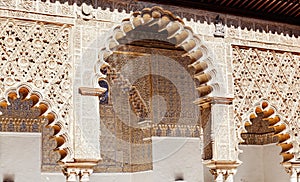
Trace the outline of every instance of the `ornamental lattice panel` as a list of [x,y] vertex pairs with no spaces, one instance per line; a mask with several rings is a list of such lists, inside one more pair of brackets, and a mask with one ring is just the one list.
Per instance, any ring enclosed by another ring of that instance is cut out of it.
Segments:
[[0,94],[2,97],[5,90],[17,83],[27,83],[35,89],[41,91],[45,94],[44,97],[50,99],[60,113],[61,119],[69,120],[70,115],[69,114],[72,92],[71,82],[72,78],[72,67],[69,55],[69,28],[53,25],[45,25],[41,23],[32,23],[17,21],[13,21],[4,19],[0,19],[0,55],[1,59],[0,64],[1,71],[0,78]]
[[[40,22],[13,20],[0,17],[0,98],[4,97],[5,92],[11,88],[14,88],[21,84],[25,84],[29,86],[34,90],[40,92],[44,98],[52,103],[52,110],[58,114],[58,120],[63,123],[68,127],[72,118],[72,63],[70,57],[70,48],[69,44],[70,34],[70,28],[64,25],[44,24]],[[45,128],[39,128],[38,131],[43,133],[43,170],[50,170],[54,167],[57,168],[56,163],[58,157],[52,150],[55,146],[55,141],[48,141],[53,132]],[[35,132],[35,130],[22,130],[17,128],[14,132]],[[1,131],[9,131],[8,125]],[[5,123],[1,122],[3,127]]]
[[285,120],[297,129],[297,124],[300,120],[300,53],[290,52],[286,52],[275,50],[263,49],[239,46],[232,46],[232,53],[233,73],[234,81],[234,93],[235,97],[234,101],[235,121],[239,124],[241,123],[243,115],[247,113],[249,109],[262,99],[267,99],[271,104],[275,106],[279,113],[283,116]]

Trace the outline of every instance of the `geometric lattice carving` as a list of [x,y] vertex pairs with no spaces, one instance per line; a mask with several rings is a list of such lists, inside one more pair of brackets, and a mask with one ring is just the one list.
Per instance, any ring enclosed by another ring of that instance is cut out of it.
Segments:
[[286,52],[274,50],[263,49],[241,46],[232,46],[232,53],[233,73],[234,81],[234,93],[235,97],[234,102],[235,121],[239,127],[240,126],[244,116],[244,114],[249,112],[250,108],[262,99],[266,99],[271,105],[275,106],[278,113],[282,116],[282,120],[289,125],[290,128],[296,132],[299,132],[300,108],[300,54],[293,52]]
[[59,119],[63,119],[68,122],[70,115],[70,108],[72,92],[71,85],[72,69],[71,62],[69,58],[69,29],[63,26],[51,25],[45,25],[41,23],[30,23],[23,21],[16,21],[4,19],[0,19],[0,60],[1,58],[0,67],[1,72],[0,77],[0,95],[3,95],[4,90],[17,83],[27,83],[36,90],[41,90],[42,93],[55,104],[54,107],[58,111]]
[[[69,123],[72,117],[72,63],[70,58],[69,41],[69,27],[62,25],[45,24],[38,22],[15,20],[0,18],[0,78],[0,97],[4,97],[6,91],[11,89],[19,85],[26,85],[26,87],[37,91],[46,99],[50,101],[54,105],[49,106],[55,114],[55,122],[50,124],[54,131],[54,135],[65,135],[67,139]],[[60,148],[64,146],[69,151],[64,151],[62,155],[65,155],[63,160],[67,160],[66,154],[71,154],[72,149],[66,140]],[[31,101],[19,101],[23,108],[24,104],[29,107],[31,103],[25,103]],[[17,105],[18,99],[6,100],[8,102]],[[39,132],[42,130],[39,127]],[[31,129],[26,131],[33,131]]]
[[278,114],[274,107],[270,106],[267,101],[263,101],[255,106],[251,113],[243,122],[243,126],[239,129],[242,133],[244,129],[244,131],[241,135],[242,140],[243,140],[242,144],[262,145],[271,143],[275,143],[282,148],[280,153],[283,158],[283,162],[286,162],[294,158],[295,151],[292,146],[295,145],[295,148],[298,148],[298,143],[296,140],[295,132],[291,130],[288,124],[282,121],[282,117]]

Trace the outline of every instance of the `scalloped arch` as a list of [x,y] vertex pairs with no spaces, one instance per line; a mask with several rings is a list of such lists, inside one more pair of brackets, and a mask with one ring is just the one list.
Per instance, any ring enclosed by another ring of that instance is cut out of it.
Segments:
[[[208,95],[213,92],[216,87],[212,85],[219,85],[216,83],[211,83],[215,77],[216,73],[216,69],[214,69],[213,60],[208,50],[207,46],[204,45],[199,36],[193,33],[192,29],[189,27],[184,25],[183,21],[178,17],[174,16],[170,11],[165,10],[160,7],[155,6],[151,8],[145,8],[139,12],[134,12],[130,18],[124,19],[120,25],[115,27],[112,31],[105,43],[105,46],[100,50],[99,54],[99,58],[95,66],[96,75],[94,79],[94,83],[101,78],[105,78],[106,76],[103,72],[113,68],[105,61],[109,56],[113,54],[113,49],[121,44],[119,40],[127,36],[128,32],[129,32],[141,26],[153,27],[155,24],[157,28],[157,32],[167,31],[167,40],[175,39],[175,47],[180,47],[187,52],[181,56],[187,56],[191,59],[191,63],[187,67],[195,71],[194,78],[199,80],[200,86],[196,88],[199,93],[200,98]],[[134,42],[135,37],[133,37]]]
[[277,146],[281,146],[281,150],[280,154],[283,158],[282,164],[283,163],[288,162],[298,157],[298,153],[297,152],[299,147],[299,143],[297,140],[292,126],[284,121],[282,116],[279,114],[274,106],[270,105],[268,101],[264,100],[263,100],[257,104],[251,109],[250,113],[246,115],[246,118],[244,118],[242,124],[238,129],[238,138],[240,143],[244,141],[242,137],[242,133],[247,133],[246,126],[251,126],[254,119],[259,118],[264,121],[267,122],[268,128],[272,129],[274,134],[272,135],[276,137],[277,137]]
[[22,101],[31,101],[32,103],[31,108],[38,108],[40,112],[37,117],[45,119],[48,121],[46,127],[53,128],[54,132],[50,139],[54,139],[58,145],[53,150],[58,152],[60,154],[60,158],[58,162],[64,162],[71,158],[72,151],[70,145],[70,138],[66,128],[62,122],[58,117],[57,112],[52,109],[52,105],[50,101],[44,99],[41,93],[37,91],[33,91],[28,85],[21,85],[16,88],[11,88],[6,91],[4,97],[0,100],[0,115],[4,115],[1,111],[4,111],[10,104],[13,100],[18,99]]

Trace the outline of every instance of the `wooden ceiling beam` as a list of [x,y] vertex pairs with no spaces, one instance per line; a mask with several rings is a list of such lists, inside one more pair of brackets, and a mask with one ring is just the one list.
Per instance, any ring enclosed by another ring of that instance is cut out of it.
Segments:
[[[248,9],[252,10],[262,2],[264,0],[260,0],[258,1],[251,7]],[[265,3],[267,2],[266,0]]]
[[243,0],[245,1],[241,4],[240,4],[238,8],[240,8],[247,2],[249,1],[247,0]]
[[287,6],[285,5],[289,2],[285,1],[284,3],[279,6],[279,7],[274,10],[273,9],[273,13],[275,13],[279,11],[285,7]]
[[246,8],[251,7],[252,4],[256,2],[257,1],[253,1],[253,0],[243,8],[248,9]]
[[269,13],[276,8],[282,3],[282,1],[278,1],[276,4],[269,9],[268,10],[267,12]]
[[[299,14],[299,9],[300,9],[297,3],[297,8],[293,11],[291,11],[293,12],[289,15],[294,16],[294,14]],[[296,6],[295,5],[295,7],[296,7]]]
[[295,9],[297,9],[295,8],[299,5],[297,4],[295,5],[284,14],[287,15],[291,15],[290,12],[291,12]]
[[235,0],[231,0],[225,5],[228,6]]
[[236,0],[234,4],[231,6],[233,7],[237,5],[241,0]]
[[259,10],[266,5],[269,1],[270,0],[267,0],[255,10],[259,11],[257,10]]
[[284,12],[292,5],[294,5],[294,4],[290,2],[288,5],[279,12],[278,13],[278,14],[282,14]]
[[274,0],[266,6],[262,11],[264,11],[268,10],[268,8],[276,2],[278,1],[276,0]]

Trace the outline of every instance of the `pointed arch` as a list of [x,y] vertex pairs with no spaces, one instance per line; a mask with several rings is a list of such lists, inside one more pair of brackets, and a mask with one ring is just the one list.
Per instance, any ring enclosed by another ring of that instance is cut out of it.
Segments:
[[[11,88],[6,91],[3,98],[0,98],[0,117],[8,118],[18,118],[19,122],[22,118],[35,119],[40,119],[47,122],[46,127],[52,128],[54,132],[53,133],[50,139],[56,140],[56,146],[53,150],[58,152],[60,154],[60,158],[58,162],[65,162],[72,153],[70,145],[70,138],[66,128],[62,122],[58,117],[57,112],[53,110],[51,102],[48,100],[44,99],[42,94],[38,91],[34,91],[27,85],[20,85],[15,88]],[[31,130],[34,132],[41,132],[41,128],[37,130]],[[43,125],[40,122],[40,127]],[[16,131],[20,129],[15,128]],[[20,114],[20,108],[22,111]],[[19,123],[15,124],[19,126]],[[35,128],[32,125],[31,128]]]
[[[181,47],[186,53],[181,56],[188,56],[191,61],[187,68],[194,70],[194,78],[199,80],[200,86],[196,88],[199,93],[200,98],[205,97],[214,91],[219,88],[217,83],[213,83],[213,79],[216,75],[216,70],[214,67],[211,56],[206,45],[201,40],[199,36],[195,34],[190,27],[184,25],[183,21],[179,18],[175,16],[169,11],[168,11],[156,6],[151,8],[144,8],[142,11],[134,12],[130,18],[124,19],[120,25],[115,27],[108,38],[104,47],[100,50],[98,61],[95,66],[96,75],[95,76],[94,82],[97,82],[101,78],[105,78],[108,71],[113,69],[109,63],[105,61],[109,56],[113,54],[113,50],[122,44],[121,39],[127,36],[131,31],[144,26],[153,28],[155,27],[156,32],[159,33],[165,31],[167,36],[166,39],[177,47]],[[131,37],[133,42],[136,37]]]
[[[256,144],[247,142],[248,133],[254,135],[262,134],[268,137],[264,139],[267,143],[275,143],[282,148],[280,154],[283,159],[282,163],[292,162],[292,160],[296,160],[298,155],[297,150],[298,152],[299,143],[296,138],[294,131],[295,128],[286,122],[283,117],[279,114],[274,106],[270,105],[268,101],[264,100],[255,105],[243,120],[242,125],[238,129],[238,135],[240,143],[243,144]],[[255,123],[259,122],[259,128],[255,127]],[[263,142],[259,144],[264,144]]]

